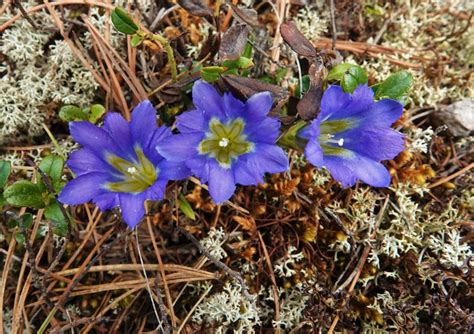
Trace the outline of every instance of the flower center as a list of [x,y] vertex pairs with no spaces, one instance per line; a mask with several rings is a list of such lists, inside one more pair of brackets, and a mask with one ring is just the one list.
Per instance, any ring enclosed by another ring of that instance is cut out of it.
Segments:
[[115,155],[110,154],[107,158],[108,163],[118,172],[118,177],[122,180],[117,182],[110,182],[105,185],[107,189],[113,192],[118,192],[137,193],[142,192],[145,190],[155,182],[157,178],[158,171],[139,147],[135,147],[135,151],[138,158],[138,161],[131,162]]
[[222,147],[227,147],[229,143],[229,139],[227,138],[222,138],[219,142],[219,146]]
[[246,139],[246,136],[243,132],[245,125],[244,121],[240,118],[228,122],[224,124],[216,118],[212,118],[209,124],[209,131],[206,135],[206,138],[200,142],[198,149],[200,154],[205,154],[213,158],[215,158],[220,165],[225,168],[230,168],[231,161],[239,156],[249,152],[253,150],[254,145]]
[[342,119],[340,120],[322,121],[320,126],[320,130],[319,141],[324,154],[327,155],[334,155],[341,156],[348,152],[343,146],[345,142],[345,138],[339,137],[340,138],[335,138],[338,133],[345,131],[353,127],[353,123],[348,119]]

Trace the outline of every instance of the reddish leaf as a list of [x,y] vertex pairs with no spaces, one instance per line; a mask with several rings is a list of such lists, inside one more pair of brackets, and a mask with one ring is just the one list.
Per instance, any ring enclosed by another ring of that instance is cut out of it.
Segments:
[[285,42],[298,54],[304,57],[316,57],[316,50],[310,41],[299,31],[294,22],[287,22],[282,24],[280,28],[280,32]]
[[263,82],[256,79],[244,77],[240,77],[235,75],[222,75],[222,81],[223,85],[237,96],[246,99],[255,94],[260,92],[267,91],[271,92],[276,99],[287,98],[288,96],[287,91],[278,86]]
[[310,78],[310,88],[309,90],[298,103],[297,106],[298,115],[305,120],[310,120],[316,117],[320,110],[320,105],[323,92],[322,85],[323,87],[323,73],[324,69],[323,65],[317,62],[315,62],[310,66],[308,74]]
[[287,90],[284,89],[278,86],[263,82],[256,79],[244,77],[240,77],[235,75],[222,75],[219,81],[219,84],[232,92],[236,96],[242,99],[246,100],[251,96],[257,93],[267,91],[271,92],[273,96],[273,100],[276,101],[276,105],[271,113],[277,113],[286,102],[289,96]]
[[232,5],[233,12],[233,16],[247,24],[253,26],[257,26],[259,25],[258,16],[257,12],[253,9],[244,8],[240,8],[236,6]]
[[212,16],[212,12],[210,8],[202,1],[198,0],[178,0],[177,3],[192,15],[202,17],[210,17]]
[[247,38],[249,33],[249,29],[246,25],[240,24],[236,24],[226,31],[223,36],[221,40],[219,51],[219,55],[222,60],[236,60],[240,57],[243,52],[247,42]]

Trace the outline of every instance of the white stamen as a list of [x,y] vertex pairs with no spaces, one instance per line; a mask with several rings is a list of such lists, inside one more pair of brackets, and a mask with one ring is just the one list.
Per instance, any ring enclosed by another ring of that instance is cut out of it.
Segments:
[[222,138],[219,142],[219,146],[222,147],[227,147],[229,143],[229,139],[224,137],[225,138]]
[[127,170],[128,173],[133,174],[137,172],[137,169],[134,167],[129,167]]
[[339,147],[340,146],[343,146],[344,142],[344,138],[340,138],[338,142]]

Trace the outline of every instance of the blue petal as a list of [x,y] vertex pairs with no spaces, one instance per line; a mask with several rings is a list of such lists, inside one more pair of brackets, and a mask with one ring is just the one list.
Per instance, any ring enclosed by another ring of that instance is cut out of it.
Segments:
[[233,194],[236,187],[233,172],[230,168],[228,169],[220,167],[217,162],[213,161],[209,163],[210,170],[209,175],[208,187],[211,197],[215,203],[220,204],[225,201],[229,199]]
[[109,112],[106,116],[104,122],[104,128],[119,148],[123,151],[125,156],[134,159],[136,155],[133,149],[133,144],[131,135],[130,130],[130,123],[125,120],[119,113]]
[[245,109],[245,104],[230,93],[224,93],[223,100],[224,105],[227,117],[232,118],[236,118],[240,116],[241,116]]
[[305,148],[305,155],[307,160],[313,165],[317,167],[322,167],[323,165],[323,152],[321,147],[318,141],[316,140],[309,140]]
[[265,117],[271,109],[273,102],[272,96],[270,92],[262,92],[254,95],[249,98],[246,102],[246,107],[245,114],[247,119],[256,121]]
[[258,143],[256,146],[255,151],[246,155],[241,157],[240,159],[245,159],[249,165],[254,171],[256,179],[260,177],[263,173],[276,173],[285,172],[289,167],[289,163],[287,155],[282,148],[276,145],[265,144],[263,143]]
[[130,126],[133,139],[134,143],[139,143],[143,147],[147,147],[156,127],[157,129],[156,111],[150,101],[146,100],[137,105],[134,109],[131,116],[131,122]]
[[155,200],[159,200],[163,198],[165,193],[167,183],[167,179],[162,179],[160,178],[152,185],[146,190],[146,193],[144,199]]
[[104,162],[103,160],[96,156],[94,152],[89,149],[85,147],[71,153],[67,162],[67,166],[78,176],[84,174],[92,172],[114,172],[111,166]]
[[118,197],[117,193],[107,192],[95,196],[92,201],[99,207],[101,211],[104,211],[112,208],[118,206]]
[[163,140],[156,148],[161,155],[170,161],[183,161],[194,158],[198,153],[198,146],[205,134],[197,133],[188,133],[186,134],[182,134],[174,135]]
[[359,85],[352,94],[344,93],[342,88],[336,89],[332,89],[330,93],[326,96],[327,92],[333,87],[339,87],[337,86],[332,86],[324,93],[321,104],[321,112],[318,118],[322,120],[331,119],[329,120],[338,119],[342,119],[352,117],[363,117],[363,115],[358,115],[368,110],[373,106],[374,102],[373,98],[374,94],[371,88],[366,85]]
[[203,132],[207,131],[208,125],[201,110],[194,110],[185,112],[175,118],[177,118],[176,126],[181,133],[199,132]]
[[194,175],[200,179],[202,184],[203,183],[207,183],[209,179],[209,162],[212,160],[206,156],[202,155],[198,155],[196,158],[192,159],[186,160],[186,164],[190,169],[193,175]]
[[267,117],[257,122],[250,122],[245,125],[244,133],[247,135],[247,139],[252,142],[260,142],[270,144],[274,144],[278,138],[280,134],[280,121],[274,118]]
[[356,177],[366,183],[374,187],[388,187],[391,181],[391,177],[388,171],[384,165],[379,162],[373,160],[369,158],[362,156],[358,156],[357,160],[352,163],[352,168]]
[[156,166],[162,161],[163,161],[163,157],[159,154],[156,148],[161,143],[167,138],[171,137],[172,133],[170,127],[162,126],[156,129],[155,129],[149,141],[147,146],[143,148],[145,154],[148,159]]
[[333,85],[326,89],[323,95],[320,108],[321,110],[320,115],[319,113],[318,118],[324,120],[331,116],[331,115],[339,113],[343,108],[347,104],[350,102],[350,95],[344,92],[340,86]]
[[383,99],[373,104],[361,117],[365,117],[365,121],[362,121],[363,125],[367,127],[389,127],[401,117],[403,113],[403,108],[402,104],[397,101],[389,99]]
[[159,166],[159,172],[158,177],[167,180],[180,180],[185,179],[191,175],[191,171],[185,164],[185,162],[174,162],[164,160]]
[[[308,125],[307,125],[300,130],[297,135],[299,137],[308,140],[312,137],[311,133],[311,129],[312,125],[316,120],[312,120],[314,121]],[[319,125],[318,128],[319,130]]]
[[220,119],[225,115],[225,111],[222,97],[213,86],[201,80],[195,82],[192,91],[192,97],[194,105],[200,110],[202,111],[204,116],[208,119],[212,117],[217,117]]
[[263,171],[262,173],[256,168],[254,164],[244,159],[239,159],[233,166],[235,182],[242,185],[256,185],[260,183],[264,183],[263,178]]
[[380,163],[369,158],[359,155],[353,155],[352,157],[347,159],[333,156],[325,157],[324,162],[325,165],[335,180],[341,182],[344,187],[345,187],[354,185],[355,181],[359,179],[368,184],[375,187],[386,187],[390,184],[391,178],[386,168]]
[[329,171],[332,177],[337,181],[341,183],[343,187],[349,187],[355,184],[357,178],[354,173],[351,167],[352,160],[348,160],[340,157],[334,156],[326,156],[324,159],[324,165]]
[[87,121],[81,121],[77,122],[71,122],[69,128],[70,126],[70,132],[76,142],[87,148],[101,158],[105,158],[106,153],[111,152],[117,155],[122,155],[122,151],[117,147],[112,139],[108,133],[104,130],[98,127]]
[[289,167],[288,157],[284,150],[280,147],[276,145],[263,144],[259,143],[261,144],[257,144],[257,148],[255,154],[254,160],[259,164],[262,171],[269,173],[279,173],[287,171]]
[[123,218],[125,222],[130,228],[134,228],[142,219],[145,213],[144,207],[144,203],[145,199],[143,193],[135,194],[125,193],[121,193],[117,196],[119,196],[119,200]]
[[339,133],[333,138],[337,142],[340,138],[344,139],[343,147],[350,150],[358,153],[377,161],[392,159],[404,150],[404,135],[390,128],[382,129],[379,128],[365,129],[358,128]]
[[69,181],[63,189],[58,197],[58,201],[64,204],[74,205],[86,203],[88,202],[96,196],[104,192],[104,189],[100,188],[108,181],[108,174],[102,173],[94,172],[79,176],[73,180]]

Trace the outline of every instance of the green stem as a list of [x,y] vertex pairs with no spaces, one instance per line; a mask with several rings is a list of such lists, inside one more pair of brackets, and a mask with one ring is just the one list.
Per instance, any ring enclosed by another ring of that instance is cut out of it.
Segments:
[[160,35],[156,34],[152,34],[151,33],[150,38],[156,41],[162,45],[166,52],[168,57],[168,61],[170,65],[171,69],[172,81],[175,82],[177,81],[177,68],[176,61],[175,59],[173,50],[170,44],[167,39]]
[[44,322],[42,324],[37,333],[39,334],[43,334],[46,329],[54,316],[55,315],[57,311],[57,307],[54,307],[48,315]]
[[292,126],[278,139],[277,143],[288,148],[291,148],[300,151],[304,151],[305,146],[307,141],[302,138],[298,137],[298,133],[306,126],[309,124],[302,120],[300,120]]
[[47,126],[43,123],[43,127],[48,136],[51,140],[53,144],[56,148],[59,154],[64,158],[66,158],[66,153],[65,155],[64,151]]

